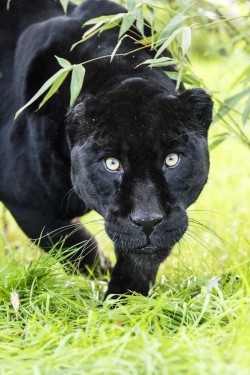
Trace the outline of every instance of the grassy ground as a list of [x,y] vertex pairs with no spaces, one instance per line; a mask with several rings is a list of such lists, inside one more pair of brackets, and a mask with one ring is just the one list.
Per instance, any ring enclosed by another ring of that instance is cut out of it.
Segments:
[[[18,229],[10,215],[5,216],[6,221],[1,223],[2,238],[0,245],[0,374],[4,375],[115,374],[188,374],[192,375],[211,374],[249,374],[250,362],[250,335],[249,328],[250,306],[249,258],[250,248],[250,202],[249,197],[250,175],[250,152],[234,139],[226,142],[212,152],[210,179],[198,202],[188,210],[192,220],[188,232],[161,269],[156,284],[148,298],[136,295],[127,297],[126,304],[118,304],[114,309],[112,300],[101,302],[106,285],[106,278],[94,279],[66,275],[54,258],[42,255],[38,249],[34,248]],[[227,61],[206,63],[197,61],[196,69],[212,90],[221,90],[220,84],[227,88],[228,76],[223,73],[228,69],[233,70],[235,63],[230,67]],[[109,255],[112,251],[112,246],[106,238],[101,244]],[[89,225],[94,231],[99,228]],[[213,128],[210,136],[217,130]],[[93,216],[85,220],[91,221]]]

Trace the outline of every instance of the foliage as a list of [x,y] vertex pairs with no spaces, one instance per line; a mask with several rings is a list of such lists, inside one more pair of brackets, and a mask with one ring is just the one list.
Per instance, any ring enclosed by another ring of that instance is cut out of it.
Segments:
[[62,68],[49,79],[48,79],[35,95],[20,109],[17,112],[15,118],[26,108],[33,103],[42,95],[47,91],[47,92],[42,101],[39,105],[38,110],[55,94],[70,72],[72,72],[70,90],[70,106],[72,106],[79,94],[82,87],[83,82],[85,73],[85,69],[83,65],[79,64],[75,65],[71,65],[71,63],[65,59],[55,56],[58,62]]
[[[229,2],[232,6],[229,13],[228,4],[223,7],[219,1],[215,2],[208,0],[197,0],[193,2],[181,2],[174,0],[167,4],[162,0],[155,1],[147,0],[123,0],[119,1],[128,8],[128,12],[115,15],[103,16],[87,21],[84,26],[91,26],[84,34],[82,40],[77,43],[82,43],[96,34],[114,27],[120,27],[118,43],[110,57],[112,59],[119,54],[118,51],[123,39],[128,37],[134,39],[139,46],[136,50],[147,48],[155,51],[154,58],[143,62],[151,68],[163,67],[170,77],[176,80],[178,89],[181,80],[185,83],[192,86],[204,86],[208,91],[209,87],[205,87],[202,80],[193,72],[190,55],[196,51],[205,53],[207,58],[220,55],[223,59],[234,53],[241,53],[245,63],[240,68],[228,96],[220,93],[213,93],[213,98],[215,102],[215,111],[214,122],[220,121],[226,129],[217,136],[211,146],[212,149],[231,135],[235,136],[250,148],[250,141],[245,125],[249,122],[250,108],[250,91],[249,84],[250,80],[249,55],[250,12],[246,1],[236,2]],[[83,62],[73,66],[67,61],[68,67],[62,69],[47,81],[34,97],[22,108],[18,111],[17,115],[46,91],[50,87],[49,91],[43,100],[39,107],[44,104],[53,95],[63,82],[69,72],[73,70],[71,86],[71,98],[70,105],[72,106],[80,91],[85,72],[85,65],[92,61]],[[167,67],[174,64],[178,69],[178,73],[168,72]],[[171,50],[173,58],[162,56],[166,48]],[[67,10],[68,0],[60,0],[65,11]],[[151,35],[145,35],[145,29],[150,25]],[[133,36],[128,32],[133,27]]]

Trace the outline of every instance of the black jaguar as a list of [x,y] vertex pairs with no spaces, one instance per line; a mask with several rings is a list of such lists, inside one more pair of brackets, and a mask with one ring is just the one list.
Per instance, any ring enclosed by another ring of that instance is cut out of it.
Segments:
[[[10,211],[23,231],[33,240],[38,240],[41,247],[47,250],[64,238],[64,248],[75,246],[76,250],[71,259],[78,260],[81,269],[95,262],[99,252],[96,242],[83,226],[72,232],[71,221],[93,209],[103,216],[107,233],[114,243],[117,260],[106,295],[135,291],[147,295],[150,284],[154,282],[159,266],[169,254],[173,245],[179,241],[188,227],[187,208],[197,199],[207,180],[209,165],[207,134],[212,114],[212,100],[202,89],[184,90],[183,85],[177,92],[175,82],[168,78],[163,69],[151,69],[140,63],[152,57],[153,52],[145,49],[128,55],[121,55],[136,48],[130,37],[123,40],[118,55],[110,63],[110,58],[97,59],[86,66],[86,75],[80,96],[73,108],[69,109],[69,81],[67,80],[41,110],[35,111],[37,104],[29,107],[14,121],[15,112],[33,96],[47,79],[59,69],[55,56],[63,57],[74,64],[111,54],[117,44],[119,27],[98,34],[71,50],[71,46],[83,37],[83,22],[98,16],[123,12],[124,8],[107,0],[88,0],[78,6],[70,4],[68,13],[64,14],[59,0],[12,0],[8,11],[4,0],[0,5],[0,119],[0,199]],[[70,200],[65,198],[70,191]]]

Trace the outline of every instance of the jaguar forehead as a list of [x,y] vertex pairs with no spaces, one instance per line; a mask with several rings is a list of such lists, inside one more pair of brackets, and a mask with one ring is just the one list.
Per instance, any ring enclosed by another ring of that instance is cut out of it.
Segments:
[[[180,95],[174,94],[159,94],[150,98],[141,97],[140,102],[137,102],[135,94],[116,96],[109,93],[103,98],[98,98],[88,97],[71,110],[68,115],[68,133],[71,141],[78,140],[93,134],[96,144],[103,146],[111,141],[111,143],[120,142],[124,140],[129,143],[134,139],[138,142],[155,142],[156,138],[161,139],[166,142],[171,142],[173,138],[179,137],[192,131],[205,132],[204,128],[197,125],[195,120],[191,116],[192,112],[181,109]],[[139,143],[137,147],[141,147]],[[110,101],[109,105],[107,101]]]

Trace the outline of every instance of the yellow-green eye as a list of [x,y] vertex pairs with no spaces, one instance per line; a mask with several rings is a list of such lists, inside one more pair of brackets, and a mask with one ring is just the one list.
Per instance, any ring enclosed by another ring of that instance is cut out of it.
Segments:
[[165,164],[169,167],[174,167],[178,165],[179,161],[179,155],[175,153],[172,153],[168,154],[165,160]]
[[105,160],[105,164],[108,170],[112,171],[116,171],[119,170],[120,166],[120,161],[115,158],[110,157]]

